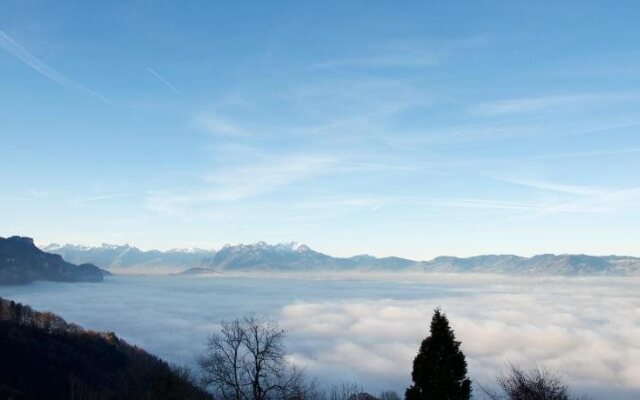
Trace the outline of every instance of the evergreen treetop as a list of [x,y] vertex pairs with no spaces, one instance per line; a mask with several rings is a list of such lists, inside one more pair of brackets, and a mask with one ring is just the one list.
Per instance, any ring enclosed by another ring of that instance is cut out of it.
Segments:
[[471,398],[471,382],[467,377],[467,366],[464,354],[460,351],[460,342],[456,340],[446,315],[436,308],[430,326],[430,335],[422,341],[418,354],[414,359],[412,375],[413,385],[406,390],[406,400],[466,400]]

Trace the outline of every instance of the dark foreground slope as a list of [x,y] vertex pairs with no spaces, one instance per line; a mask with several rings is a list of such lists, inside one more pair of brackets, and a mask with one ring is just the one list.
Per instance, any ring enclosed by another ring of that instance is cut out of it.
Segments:
[[61,318],[51,313],[34,312],[30,307],[0,299],[0,399],[208,399],[212,398],[194,385],[187,372],[170,367],[166,362],[138,348],[130,345],[112,333],[102,333],[85,330],[76,325],[67,323]]
[[0,285],[23,284],[38,280],[69,282],[98,282],[103,280],[103,273],[97,266],[90,264],[74,265],[63,260],[60,255],[43,252],[35,246],[31,238],[14,236],[7,238],[0,238]]

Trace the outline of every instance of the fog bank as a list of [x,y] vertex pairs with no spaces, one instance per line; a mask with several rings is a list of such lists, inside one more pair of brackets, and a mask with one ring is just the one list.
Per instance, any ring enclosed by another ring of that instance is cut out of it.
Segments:
[[111,277],[99,284],[37,283],[29,286],[0,288],[0,296],[24,302],[40,310],[49,310],[91,329],[114,331],[123,338],[171,361],[193,365],[194,358],[203,348],[207,335],[217,328],[219,320],[234,318],[250,310],[273,317],[288,331],[287,344],[292,359],[325,382],[357,381],[374,391],[385,389],[402,390],[408,382],[411,365],[421,339],[426,335],[432,309],[439,306],[447,313],[469,363],[469,372],[473,379],[484,384],[491,383],[495,374],[510,361],[529,367],[535,363],[562,371],[571,385],[581,393],[624,399],[637,398],[640,392],[640,280],[627,278],[514,278],[460,275],[396,276],[351,275],[329,279],[325,276],[254,277]]

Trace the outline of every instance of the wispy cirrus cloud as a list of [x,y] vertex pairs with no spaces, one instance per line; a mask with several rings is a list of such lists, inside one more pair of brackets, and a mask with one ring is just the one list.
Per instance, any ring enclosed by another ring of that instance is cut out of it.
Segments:
[[590,196],[604,196],[612,192],[612,191],[604,189],[587,186],[573,185],[538,180],[516,179],[511,180],[506,178],[506,182],[541,190],[566,194]]
[[216,192],[221,200],[234,200],[268,193],[293,183],[301,181],[326,172],[334,166],[334,158],[311,155],[297,155],[278,160],[270,157],[257,163],[226,168],[211,173],[204,179],[220,189]]
[[115,199],[132,196],[134,193],[122,192],[120,193],[111,193],[99,194],[90,196],[82,197],[76,197],[73,201],[74,204],[79,205],[84,205],[88,203],[103,201]]
[[256,197],[277,191],[320,175],[325,174],[336,168],[333,158],[311,155],[293,155],[280,157],[269,156],[252,163],[229,165],[218,169],[205,176],[200,189],[178,194],[171,192],[157,192],[151,193],[147,200],[147,206],[153,210],[166,214],[185,215],[192,209],[223,202],[227,202]]
[[150,67],[146,69],[154,76],[159,80],[172,91],[179,95],[182,95],[182,92],[179,90],[171,83],[156,71]]
[[487,43],[487,38],[482,36],[473,36],[471,37],[438,41],[408,40],[395,40],[379,43],[366,50],[362,56],[330,59],[313,65],[312,69],[339,69],[360,68],[365,69],[388,68],[418,68],[435,66],[440,64],[448,58],[464,49],[481,46]]
[[423,67],[437,65],[441,60],[441,56],[435,53],[428,52],[424,52],[420,54],[403,54],[349,58],[329,60],[314,65],[315,69],[351,68],[369,68],[414,67]]
[[628,148],[626,149],[616,149],[595,151],[575,152],[549,154],[536,156],[524,157],[519,160],[522,161],[552,160],[556,159],[566,159],[583,158],[598,157],[618,155],[625,155],[629,154],[640,153],[640,148]]
[[83,206],[89,203],[98,202],[133,196],[135,193],[122,191],[116,192],[107,192],[99,191],[88,194],[80,194],[52,189],[40,189],[32,188],[27,191],[27,193],[30,198],[48,201],[59,200],[67,204],[70,204],[74,206]]
[[249,132],[245,129],[241,127],[236,123],[227,118],[215,113],[199,114],[193,120],[193,124],[195,127],[211,134],[220,136],[237,137],[248,136]]
[[628,99],[633,95],[630,93],[622,93],[608,92],[606,93],[589,93],[532,97],[510,99],[490,101],[483,102],[472,106],[468,108],[468,112],[475,116],[486,117],[490,117],[514,114],[521,114],[558,109],[566,110],[576,107],[583,107],[587,105]]
[[527,201],[512,201],[492,199],[464,198],[454,198],[450,199],[432,200],[425,201],[434,205],[450,208],[459,208],[482,209],[516,211],[537,211],[544,207],[548,206],[543,203]]
[[536,180],[518,179],[506,179],[503,181],[517,185],[540,191],[555,193],[564,197],[563,198],[539,208],[536,215],[569,212],[591,213],[598,214],[616,214],[640,208],[640,187],[633,187],[621,189],[615,189],[592,186],[575,185]]
[[82,92],[98,99],[107,104],[114,105],[109,99],[94,91],[78,83],[61,73],[55,70],[31,53],[12,38],[4,32],[0,30],[0,47],[46,78],[65,88]]
[[[574,185],[535,180],[496,179],[504,182],[532,190],[552,194],[552,196],[538,196],[529,194],[529,199],[525,200],[506,198],[455,197],[447,198],[391,197],[384,199],[384,204],[409,205],[421,205],[446,209],[473,210],[485,210],[490,213],[508,214],[518,218],[530,219],[553,214],[599,214],[610,215],[623,213],[631,210],[640,208],[640,187],[635,187],[623,189],[611,189],[598,187]],[[526,197],[526,193],[521,193],[518,198]]]
[[299,135],[303,135],[307,139],[331,139],[336,146],[343,145],[346,140],[353,142],[366,141],[366,146],[371,147],[371,140],[377,136],[390,135],[389,128],[394,118],[404,112],[427,107],[434,102],[434,94],[411,79],[394,79],[390,78],[360,79],[358,80],[328,78],[290,88],[279,95],[284,104],[309,122],[289,129]]
[[38,189],[33,188],[28,190],[28,193],[31,197],[36,198],[47,199],[55,197],[59,197],[64,195],[64,193],[58,191],[47,189],[48,190]]

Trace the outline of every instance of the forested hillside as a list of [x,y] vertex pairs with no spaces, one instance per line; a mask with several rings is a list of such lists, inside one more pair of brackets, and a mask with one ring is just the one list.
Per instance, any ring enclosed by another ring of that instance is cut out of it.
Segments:
[[170,366],[164,361],[120,339],[113,333],[105,333],[86,330],[51,313],[35,311],[27,306],[0,298],[0,353],[2,357],[0,364],[0,399],[7,399],[158,399],[211,399],[209,395],[197,387],[187,370]]

